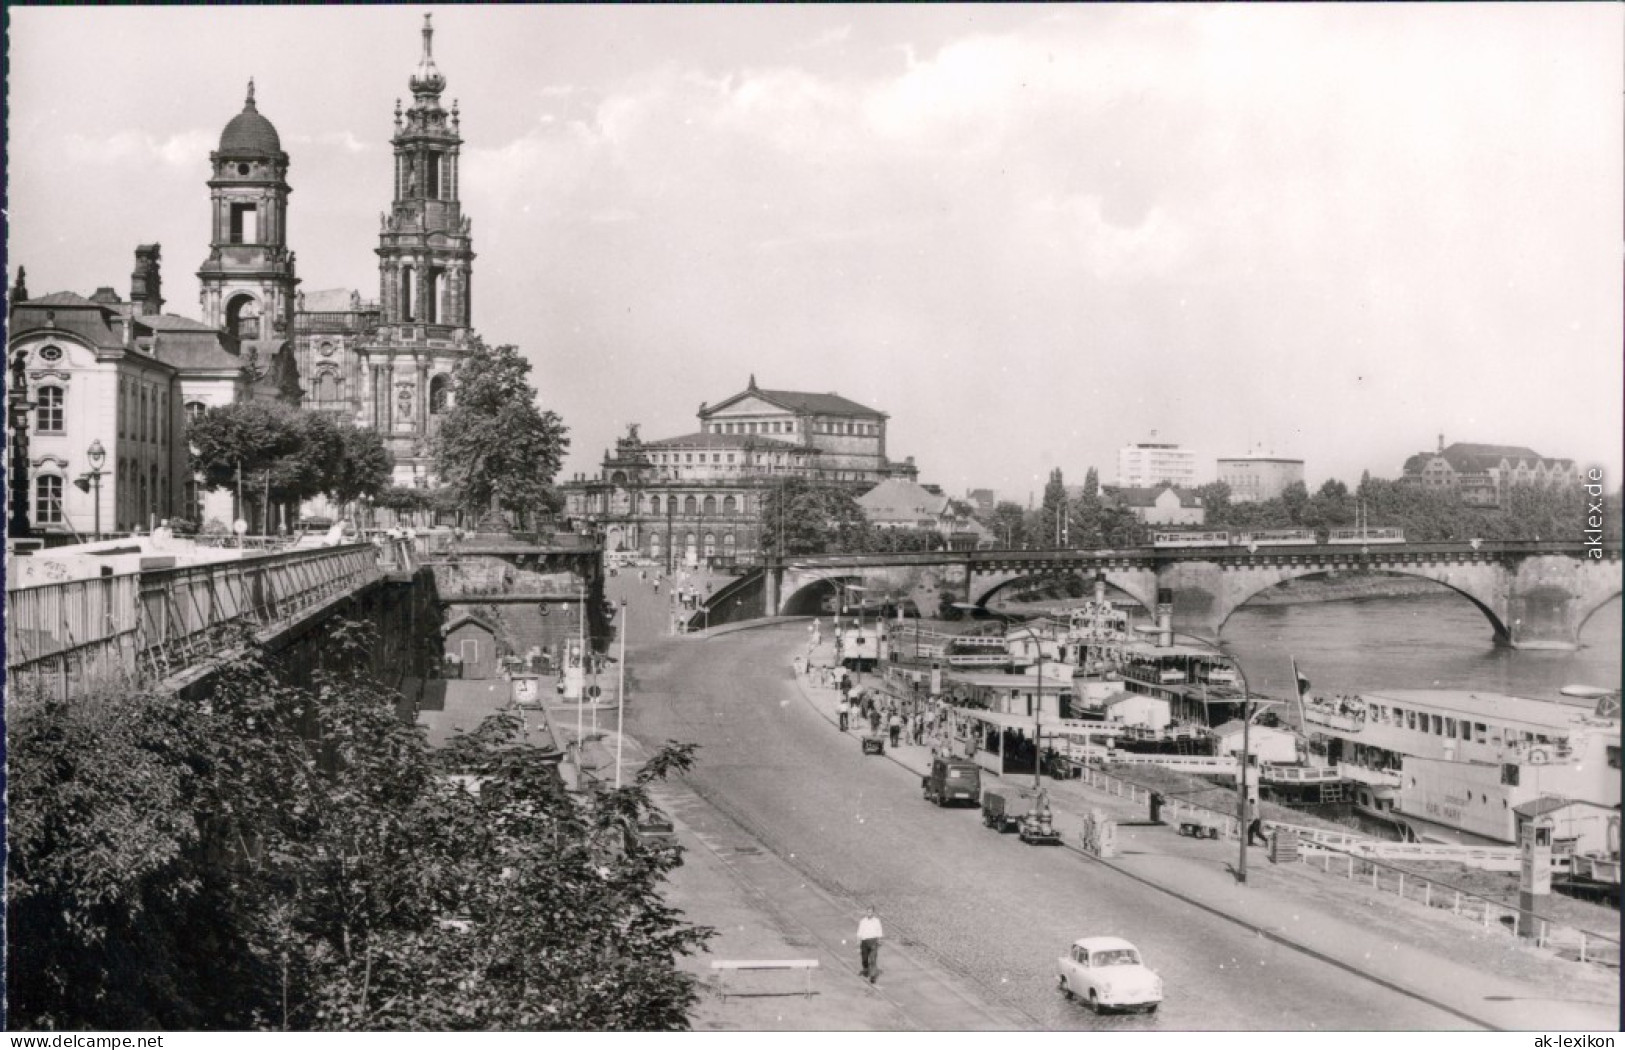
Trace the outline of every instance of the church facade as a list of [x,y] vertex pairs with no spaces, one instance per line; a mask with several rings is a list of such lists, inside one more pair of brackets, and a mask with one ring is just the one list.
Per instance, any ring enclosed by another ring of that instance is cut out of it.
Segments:
[[699,406],[697,432],[644,442],[635,423],[608,453],[596,478],[578,477],[560,485],[567,514],[577,526],[603,533],[606,551],[635,554],[663,565],[750,564],[759,559],[763,502],[786,477],[851,488],[855,496],[888,479],[917,480],[918,471],[911,457],[894,463],[886,455],[887,414],[833,394],[761,389],[752,375],[746,389],[716,404]]
[[413,101],[404,111],[397,100],[393,144],[393,200],[380,218],[378,297],[365,301],[357,291],[320,292],[301,299],[293,319],[298,358],[306,378],[306,406],[381,433],[395,460],[395,484],[425,486],[434,483],[429,445],[441,415],[452,403],[452,371],[469,350],[472,329],[472,226],[460,203],[460,113],[455,101],[448,111],[440,102],[447,81],[433,62],[433,26],[425,15],[421,60],[408,81]]
[[31,297],[21,267],[8,297],[9,475],[25,483],[11,498],[11,532],[65,538],[152,528],[166,517],[227,524],[244,516],[254,529],[276,527],[255,505],[251,492],[201,492],[188,468],[186,421],[212,407],[258,398],[278,400],[380,432],[395,458],[395,483],[431,485],[429,439],[452,398],[452,372],[471,346],[472,225],[460,207],[460,115],[440,104],[446,81],[432,59],[433,28],[425,14],[420,61],[408,80],[412,105],[395,110],[393,200],[380,218],[378,297],[367,301],[356,291],[303,293],[288,238],[291,161],[272,122],[259,112],[252,80],[242,110],[227,123],[209,160],[210,243],[198,272],[200,321],[163,312],[160,245],[138,246],[128,301],[106,286],[87,297],[69,291]]

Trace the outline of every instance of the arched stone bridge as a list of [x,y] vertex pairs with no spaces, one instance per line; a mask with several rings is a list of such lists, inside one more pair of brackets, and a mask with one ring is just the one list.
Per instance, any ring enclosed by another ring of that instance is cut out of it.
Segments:
[[1378,570],[1430,579],[1468,598],[1491,622],[1496,642],[1518,648],[1575,648],[1584,622],[1605,602],[1621,593],[1620,547],[1601,548],[1560,542],[1487,541],[1479,543],[1418,543],[1368,546],[1315,544],[1249,549],[1240,547],[1030,551],[994,550],[791,557],[764,569],[764,604],[770,616],[824,611],[842,583],[899,598],[911,596],[928,616],[945,600],[983,605],[1000,591],[1018,582],[1063,576],[1103,577],[1108,586],[1152,611],[1163,593],[1172,606],[1175,629],[1215,640],[1231,613],[1253,596],[1290,579],[1333,571]]

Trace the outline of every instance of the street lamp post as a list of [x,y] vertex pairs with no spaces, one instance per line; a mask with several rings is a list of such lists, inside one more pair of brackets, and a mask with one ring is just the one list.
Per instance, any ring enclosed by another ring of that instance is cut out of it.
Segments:
[[[1237,813],[1239,836],[1239,856],[1236,873],[1238,883],[1245,884],[1247,880],[1248,819],[1249,801],[1248,782],[1250,759],[1250,724],[1256,702],[1252,697],[1247,677],[1239,661],[1221,644],[1195,635],[1170,630],[1165,632],[1173,637],[1186,639],[1226,659],[1235,669],[1240,679],[1243,693],[1242,701],[1243,727],[1242,748],[1238,763],[1237,786]],[[1262,701],[1269,704],[1276,701]]]
[[102,537],[100,514],[100,480],[104,472],[101,468],[105,461],[105,451],[99,439],[94,439],[87,450],[87,458],[91,469],[75,481],[80,491],[93,491],[93,523],[95,539],[99,541]]

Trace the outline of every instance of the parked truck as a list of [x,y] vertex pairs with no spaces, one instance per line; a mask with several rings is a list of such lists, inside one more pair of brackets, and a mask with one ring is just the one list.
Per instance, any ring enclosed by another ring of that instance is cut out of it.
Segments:
[[1002,833],[1017,832],[1023,841],[1028,843],[1059,844],[1061,835],[1054,829],[1047,793],[1042,790],[1032,793],[1011,789],[990,790],[984,792],[982,798],[982,817],[984,825]]

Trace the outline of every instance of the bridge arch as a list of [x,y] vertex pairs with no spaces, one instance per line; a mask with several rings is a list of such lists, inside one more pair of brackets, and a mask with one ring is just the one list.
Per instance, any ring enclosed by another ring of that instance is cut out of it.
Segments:
[[1136,594],[1130,581],[1120,579],[1114,581],[1110,573],[1098,574],[1094,569],[1080,569],[1072,572],[1060,573],[1054,571],[1021,573],[998,577],[990,581],[976,581],[983,586],[979,590],[974,587],[971,603],[985,609],[992,600],[1006,590],[1030,581],[1052,579],[1063,577],[1081,580],[1090,594],[1097,575],[1104,575],[1107,598],[1121,605],[1125,600],[1141,608],[1149,615],[1154,613],[1154,590],[1147,596]]
[[[1315,564],[1278,564],[1240,567],[1217,573],[1220,578],[1218,587],[1203,587],[1203,581],[1190,580],[1188,571],[1174,586],[1174,626],[1189,630],[1194,623],[1198,632],[1216,639],[1232,614],[1253,598],[1294,579],[1315,577],[1355,566]],[[1361,567],[1398,576],[1425,579],[1467,600],[1487,619],[1497,644],[1508,644],[1512,638],[1505,600],[1494,576],[1494,566],[1467,564],[1410,564],[1401,562]]]
[[861,584],[864,577],[860,572],[843,573],[831,572],[816,574],[800,581],[795,590],[784,595],[780,602],[778,614],[786,616],[811,616],[830,615],[830,610],[824,607],[826,600],[832,597],[837,601],[837,609],[842,586],[846,584]]
[[1605,591],[1603,596],[1596,600],[1587,607],[1582,609],[1576,631],[1577,638],[1582,634],[1590,619],[1610,602],[1622,598],[1622,590],[1615,589],[1610,593]]

